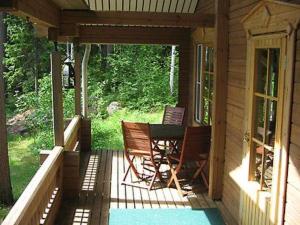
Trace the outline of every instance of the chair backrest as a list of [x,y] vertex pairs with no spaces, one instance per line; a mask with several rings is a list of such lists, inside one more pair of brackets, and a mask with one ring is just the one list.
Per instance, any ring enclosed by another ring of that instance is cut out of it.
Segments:
[[181,125],[183,124],[185,108],[181,107],[177,107],[167,106],[166,105],[163,117],[163,119],[162,123],[164,124]]
[[211,126],[202,126],[198,127],[187,127],[185,131],[184,139],[183,141],[180,162],[183,163],[186,161],[194,161],[201,156],[202,158],[204,157],[208,157],[209,155],[211,139]]
[[131,151],[131,150],[135,150],[151,152],[151,143],[150,128],[148,123],[138,123],[126,122],[122,121],[122,125],[123,135],[124,141],[125,153]]

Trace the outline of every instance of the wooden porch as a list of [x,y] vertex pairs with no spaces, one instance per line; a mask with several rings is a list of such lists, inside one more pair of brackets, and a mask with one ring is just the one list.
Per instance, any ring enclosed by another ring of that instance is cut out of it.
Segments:
[[163,184],[159,184],[155,190],[149,191],[146,189],[122,185],[121,181],[128,165],[128,163],[122,151],[100,150],[85,153],[81,153],[80,174],[80,189],[78,198],[67,199],[63,200],[55,224],[93,225],[98,224],[104,225],[108,224],[109,212],[109,208],[191,208],[195,209],[204,208],[216,208],[218,204],[208,197],[207,192],[200,183],[196,185],[192,193],[182,199],[175,188],[166,188]]

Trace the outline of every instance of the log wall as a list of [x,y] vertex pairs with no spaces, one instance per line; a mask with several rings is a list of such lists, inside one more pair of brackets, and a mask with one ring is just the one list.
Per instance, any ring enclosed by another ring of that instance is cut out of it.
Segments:
[[[250,198],[242,200],[248,204],[246,207],[248,218],[241,219],[243,215],[240,210],[242,199],[240,198],[242,189],[239,183],[240,171],[243,158],[243,129],[245,111],[244,106],[246,78],[246,65],[247,43],[246,34],[241,23],[241,19],[249,13],[251,9],[260,2],[257,0],[231,0],[229,12],[229,51],[228,62],[227,103],[226,110],[227,114],[226,123],[226,141],[223,192],[222,201],[228,210],[239,224],[248,224],[250,222],[254,224],[270,224],[269,220],[261,221],[262,213],[252,202]],[[297,224],[300,219],[300,211],[299,207],[300,197],[300,143],[299,139],[300,133],[300,121],[299,117],[300,109],[300,31],[297,32],[297,42],[294,90],[294,97],[292,114],[291,135],[291,140],[289,160],[287,190],[287,196],[285,219],[285,224]],[[292,3],[300,3],[299,1],[285,1]],[[269,215],[264,215],[265,219]],[[267,203],[266,209],[269,207]]]
[[292,224],[298,224],[300,220],[300,158],[300,116],[299,118],[300,110],[300,30],[299,28],[297,33],[296,50],[295,76],[294,83],[294,89],[292,114],[291,135],[289,154],[288,176],[287,183],[286,205],[285,216],[285,224],[291,225]]

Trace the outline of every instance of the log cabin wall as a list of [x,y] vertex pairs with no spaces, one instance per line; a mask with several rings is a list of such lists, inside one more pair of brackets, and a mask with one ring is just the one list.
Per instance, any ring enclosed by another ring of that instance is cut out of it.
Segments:
[[300,110],[300,30],[298,26],[296,46],[296,56],[295,69],[294,90],[292,114],[291,134],[289,158],[288,172],[287,187],[286,202],[285,219],[284,223],[289,225],[294,224],[298,224],[300,220],[300,210],[299,206],[300,198],[300,138],[300,116],[299,118]]
[[[256,220],[250,218],[260,217],[262,216],[259,209],[255,205],[251,206],[251,199],[243,199],[249,203],[248,210],[249,219],[241,221],[241,214],[240,210],[241,198],[241,190],[239,183],[240,168],[243,158],[243,127],[245,110],[244,105],[246,80],[247,42],[246,33],[241,22],[242,18],[246,16],[252,8],[256,6],[261,1],[255,0],[231,0],[229,12],[229,47],[228,80],[227,104],[226,138],[225,161],[224,171],[223,192],[222,201],[226,207],[238,224],[242,224],[250,222],[258,224]],[[299,139],[300,133],[300,121],[299,117],[300,109],[300,32],[298,28],[297,36],[296,51],[295,80],[294,83],[294,95],[291,130],[291,140],[289,160],[287,190],[287,197],[285,217],[285,224],[298,224],[300,220],[300,211],[299,207],[300,197],[300,143]],[[300,4],[299,0],[285,2]],[[264,224],[268,224],[271,222],[266,219]],[[267,204],[266,208],[270,207]]]
[[244,106],[246,78],[246,62],[247,42],[246,33],[241,22],[242,18],[246,16],[250,11],[259,1],[255,0],[230,0],[229,19],[229,56],[228,63],[227,104],[226,135],[225,160],[224,171],[223,190],[222,201],[237,222],[239,221],[240,197],[240,189],[238,175],[240,167],[242,163],[243,155],[243,126],[240,125],[244,123],[244,115],[245,113]]

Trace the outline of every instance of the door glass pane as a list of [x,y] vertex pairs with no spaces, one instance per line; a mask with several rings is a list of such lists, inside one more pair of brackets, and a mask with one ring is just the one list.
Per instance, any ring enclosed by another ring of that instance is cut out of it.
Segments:
[[263,146],[261,146],[256,143],[254,143],[253,146],[253,152],[255,152],[255,170],[254,172],[255,176],[255,180],[258,182],[260,182],[262,171],[262,158],[263,148],[264,150]]
[[266,137],[265,144],[271,147],[274,147],[275,145],[275,138],[276,120],[277,102],[275,101],[268,100],[267,103],[267,113],[266,130]]
[[269,70],[270,76],[269,74],[268,91],[268,95],[270,96],[277,97],[278,85],[278,81],[279,63],[280,49],[270,49],[269,52]]
[[259,140],[263,142],[264,138],[264,131],[265,113],[265,102],[264,98],[259,97],[255,97],[255,113],[254,125],[253,129],[254,133],[254,137]]
[[256,92],[263,94],[267,93],[266,92],[267,77],[268,59],[268,49],[257,49],[256,52],[256,73],[257,77],[256,84]]

